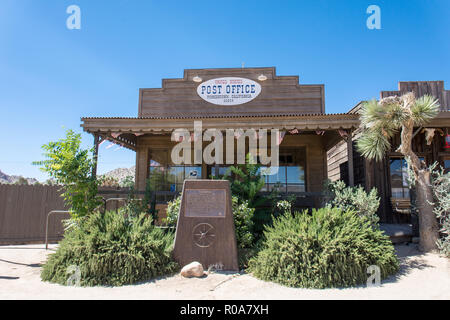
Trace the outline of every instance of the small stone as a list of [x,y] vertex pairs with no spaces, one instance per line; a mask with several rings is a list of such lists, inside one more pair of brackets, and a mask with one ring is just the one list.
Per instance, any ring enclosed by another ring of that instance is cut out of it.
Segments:
[[203,267],[201,263],[195,261],[183,267],[180,274],[181,274],[181,276],[189,278],[192,277],[201,277],[204,275],[204,271]]

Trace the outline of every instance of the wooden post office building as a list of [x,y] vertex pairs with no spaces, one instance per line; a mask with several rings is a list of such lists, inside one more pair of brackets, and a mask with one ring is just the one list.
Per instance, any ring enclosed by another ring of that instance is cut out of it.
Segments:
[[[299,76],[278,76],[274,67],[259,68],[189,69],[184,71],[184,77],[175,79],[163,79],[161,88],[140,89],[139,96],[138,116],[134,118],[116,117],[82,118],[82,128],[94,136],[95,146],[104,139],[117,143],[136,152],[136,188],[144,191],[148,178],[152,189],[163,195],[173,195],[181,191],[184,179],[217,177],[223,174],[229,164],[174,164],[171,159],[171,151],[177,142],[171,140],[172,132],[177,129],[187,129],[193,133],[195,121],[202,121],[202,131],[210,128],[219,129],[225,133],[227,129],[268,129],[277,129],[281,132],[279,142],[279,171],[275,174],[266,176],[264,191],[270,191],[275,184],[279,184],[281,193],[295,193],[305,207],[318,206],[325,179],[344,179],[351,185],[359,183],[367,187],[376,186],[381,189],[381,182],[374,182],[382,177],[376,172],[383,172],[383,177],[389,182],[389,157],[382,164],[374,164],[362,161],[354,149],[354,138],[359,126],[359,116],[355,107],[347,113],[329,114],[325,113],[324,84],[299,84]],[[421,144],[425,157],[431,155],[447,164],[448,151],[444,147],[444,136],[436,134],[431,147]],[[424,87],[441,99],[441,104],[446,110],[450,102],[449,91],[443,90],[443,82],[427,82],[425,86],[419,84],[417,94],[425,94]],[[432,124],[443,132],[449,127],[450,113],[443,111],[445,118],[440,117]],[[392,191],[396,195],[404,191],[395,189],[389,190],[385,185],[382,196],[390,199]],[[401,83],[400,92],[417,88],[411,83]],[[423,142],[423,134],[419,133],[416,138]],[[203,142],[204,148],[211,142]],[[403,169],[401,161],[398,166]],[[397,185],[395,180],[391,185]]]

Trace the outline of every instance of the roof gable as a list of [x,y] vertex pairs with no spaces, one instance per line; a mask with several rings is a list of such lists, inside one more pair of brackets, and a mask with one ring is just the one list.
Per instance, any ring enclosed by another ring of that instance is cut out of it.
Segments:
[[[156,88],[140,89],[139,106],[139,117],[195,117],[214,116],[218,117],[227,116],[263,116],[297,114],[311,114],[324,113],[324,86],[320,84],[316,85],[299,85],[299,76],[277,76],[274,66],[267,68],[235,68],[213,69],[185,69],[183,78],[162,80],[162,88]],[[197,87],[206,81],[217,78],[225,77],[233,77],[249,79],[258,83],[261,87],[261,92],[257,97],[247,103],[236,105],[216,105],[202,99],[197,93]],[[260,75],[267,77],[265,81],[257,80]],[[200,77],[202,82],[194,82],[194,77]]]

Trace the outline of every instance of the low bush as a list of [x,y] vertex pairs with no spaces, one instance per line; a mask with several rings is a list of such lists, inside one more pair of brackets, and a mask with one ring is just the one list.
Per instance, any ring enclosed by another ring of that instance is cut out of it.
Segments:
[[169,226],[176,227],[180,208],[181,204],[181,196],[177,196],[174,200],[168,202],[167,206],[166,213],[167,214],[165,218],[163,218],[163,222]]
[[389,238],[376,228],[372,227],[369,221],[356,215],[351,211],[343,211],[339,209],[329,207],[312,211],[311,216],[306,212],[293,214],[287,213],[274,220],[273,226],[266,227],[264,234],[264,242],[260,251],[249,261],[249,270],[258,278],[279,283],[287,286],[309,288],[347,287],[365,283],[368,277],[367,269],[371,264],[379,267],[381,271],[381,279],[398,272],[398,260],[395,254],[394,248]]
[[253,220],[252,220],[255,210],[254,208],[250,208],[247,201],[240,203],[238,197],[232,197],[232,210],[234,218],[236,236],[238,249],[250,248],[252,246],[254,238],[253,233]]
[[366,218],[373,225],[377,224],[379,220],[377,213],[378,208],[380,203],[380,199],[377,195],[377,189],[373,188],[368,194],[362,186],[354,187],[348,187],[343,181],[339,180],[334,182],[329,182],[327,186],[327,190],[331,198],[331,199],[327,204],[328,207],[333,207],[341,209],[343,211],[353,211],[360,216]]
[[70,266],[77,266],[81,272],[80,285],[84,286],[107,285],[116,286],[130,284],[177,271],[178,265],[171,259],[171,252],[173,244],[173,235],[153,226],[151,219],[144,214],[135,217],[116,213],[111,211],[104,213],[93,213],[80,220],[80,224],[66,232],[64,238],[60,243],[56,253],[50,255],[42,270],[41,276],[42,280],[62,284],[66,284],[70,274],[67,273]]
[[434,197],[434,212],[440,224],[440,238],[437,244],[442,254],[450,258],[450,172],[445,173],[444,169],[434,169],[434,167],[429,171],[432,171],[432,186]]

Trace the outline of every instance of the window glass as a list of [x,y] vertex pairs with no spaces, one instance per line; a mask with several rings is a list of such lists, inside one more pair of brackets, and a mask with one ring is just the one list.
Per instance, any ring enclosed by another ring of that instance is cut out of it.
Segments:
[[[408,185],[408,177],[407,162],[402,158],[390,158],[390,168],[391,190],[391,194],[393,198],[410,198],[410,191]],[[420,158],[421,162],[425,158]]]
[[191,167],[186,166],[185,169],[185,179],[201,179],[202,177],[202,170],[201,166],[189,166]]
[[400,159],[391,159],[390,164],[391,185],[391,189],[392,197],[397,198],[403,198],[403,193],[402,172],[402,160]]
[[280,192],[305,192],[306,190],[305,166],[306,162],[306,148],[300,147],[299,149],[291,152],[281,152],[279,156],[279,167],[261,167],[261,173],[266,177],[266,185],[263,189],[263,191],[272,191],[277,185]]
[[184,180],[184,167],[182,166],[169,166],[167,170],[167,178],[166,180],[169,187],[169,191],[173,192],[177,191],[181,191],[183,182]]
[[167,187],[166,185],[165,178],[165,167],[151,166],[149,172],[149,176],[150,186],[151,190],[160,191],[165,191]]
[[445,172],[450,172],[450,159],[445,159],[444,162],[444,166]]
[[271,191],[272,190],[276,187],[278,187],[278,190],[282,192],[286,192],[286,167],[284,166],[281,166],[277,167],[271,167],[267,170],[263,171],[266,172],[266,178],[267,188],[266,186],[267,191]]
[[280,166],[278,167],[273,167],[273,171],[272,169],[267,176],[267,179],[268,183],[278,183],[276,182],[285,183],[286,181],[286,167],[284,166]]
[[149,174],[150,186],[151,190],[160,191],[182,192],[183,183],[185,179],[201,179],[202,173],[201,166],[170,166],[166,167],[162,166],[154,166],[150,165]]
[[215,177],[216,178],[222,178],[227,174],[228,174],[229,167],[227,166],[211,166],[211,176]]
[[305,179],[304,168],[301,166],[288,166],[286,167],[287,175],[286,173],[287,179],[287,191],[290,192],[305,192]]

